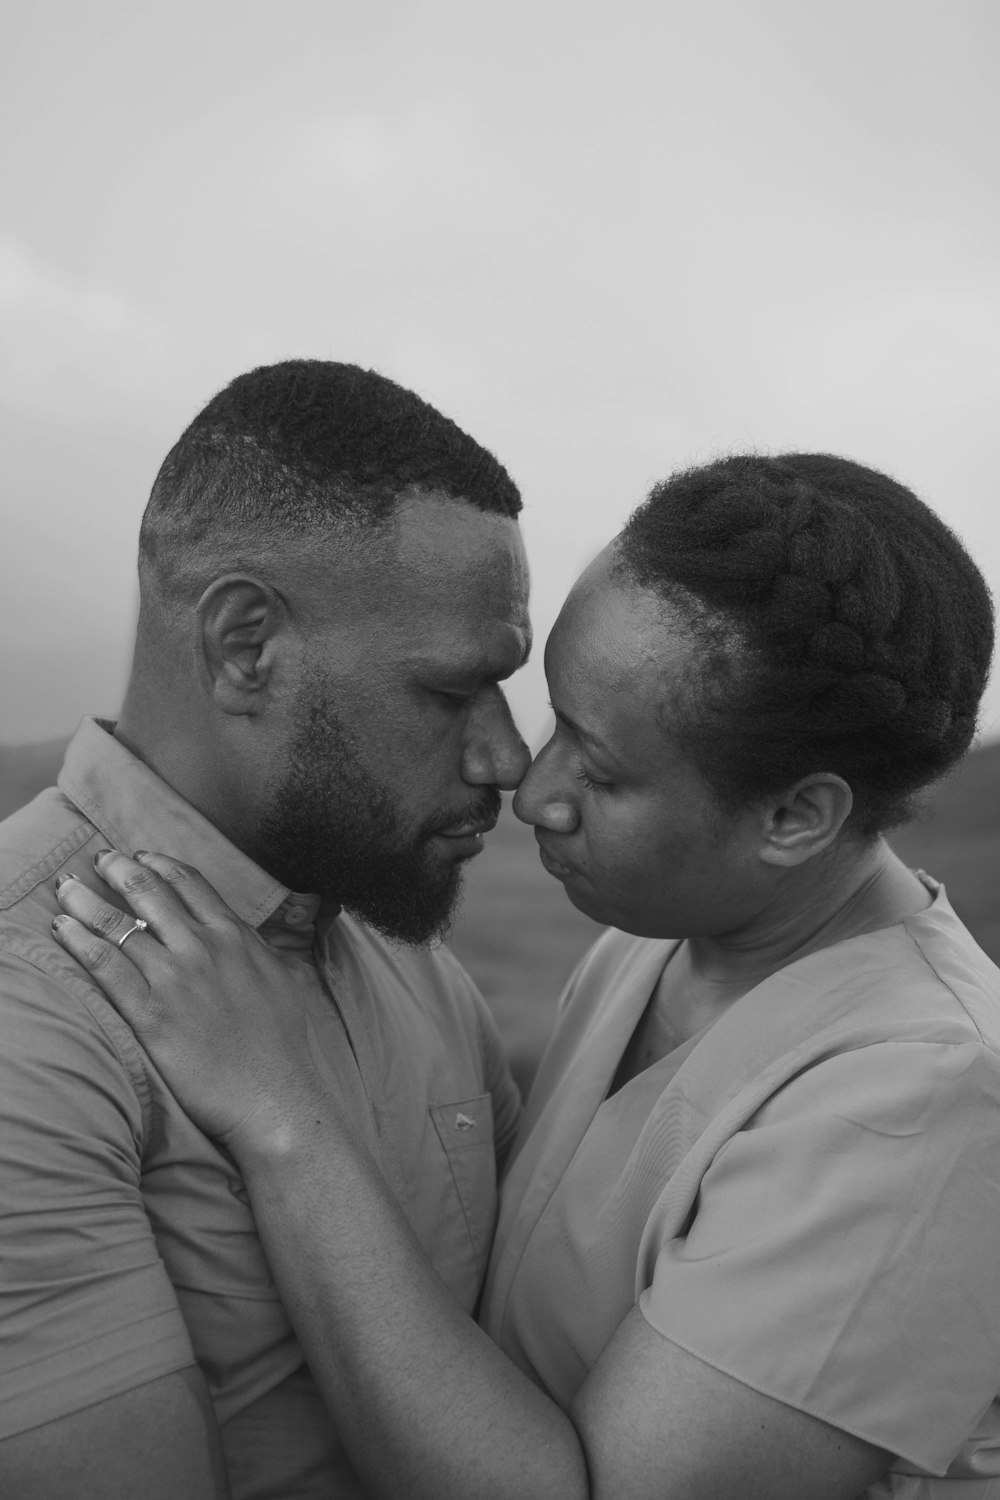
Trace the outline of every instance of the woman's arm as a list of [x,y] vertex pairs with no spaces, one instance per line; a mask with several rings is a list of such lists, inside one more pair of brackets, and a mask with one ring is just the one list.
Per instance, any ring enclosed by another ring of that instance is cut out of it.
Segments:
[[342,1123],[331,1116],[326,1101],[316,1100],[312,1109],[287,1117],[271,1139],[241,1144],[238,1155],[266,1255],[307,1358],[354,1463],[376,1495],[432,1500],[589,1496],[581,1439],[569,1418],[522,1375],[460,1307],[434,1272],[367,1153],[352,1144]]
[[275,1140],[241,1147],[239,1157],[268,1259],[310,1364],[357,1468],[378,1496],[411,1495],[417,1500],[584,1500],[805,1500],[853,1500],[888,1467],[889,1456],[726,1376],[661,1337],[635,1308],[613,1338],[567,1415],[531,1383],[462,1311],[436,1277],[369,1158],[345,1145],[345,1134],[316,1104],[312,1119],[288,1120]]
[[87,967],[135,1029],[194,1118],[233,1152],[245,1177],[262,1243],[294,1327],[348,1452],[374,1495],[422,1500],[586,1500],[764,1500],[854,1500],[889,1465],[887,1454],[753,1390],[670,1344],[634,1308],[609,1344],[567,1414],[537,1389],[461,1311],[426,1260],[374,1165],[311,1068],[299,986],[317,982],[307,967],[276,953],[234,917],[198,874],[158,855],[141,863],[107,854],[99,872],[150,924],[119,949],[115,940],[129,923],[83,887],[61,886],[60,902],[77,920],[60,924],[59,939]]

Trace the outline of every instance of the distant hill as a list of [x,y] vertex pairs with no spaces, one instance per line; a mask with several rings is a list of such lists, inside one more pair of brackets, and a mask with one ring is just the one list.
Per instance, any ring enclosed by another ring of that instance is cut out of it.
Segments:
[[[469,867],[465,895],[450,944],[474,976],[495,1013],[520,1082],[527,1083],[553,1023],[555,1003],[567,976],[601,929],[569,904],[560,887],[540,866],[531,832],[506,809],[484,852]],[[891,844],[911,866],[923,868],[946,884],[950,900],[986,951],[1000,964],[1000,743],[978,749],[932,796],[921,819],[892,835]],[[0,747],[0,818],[54,782],[66,741],[61,740],[19,747]]]
[[923,816],[890,835],[891,845],[910,866],[923,868],[946,885],[950,901],[986,952],[1000,965],[1000,742],[981,747],[970,755],[953,775],[940,784],[929,798]]
[[54,740],[13,747],[0,744],[0,818],[4,817],[33,798],[39,790],[54,783],[61,765],[66,745],[66,739]]

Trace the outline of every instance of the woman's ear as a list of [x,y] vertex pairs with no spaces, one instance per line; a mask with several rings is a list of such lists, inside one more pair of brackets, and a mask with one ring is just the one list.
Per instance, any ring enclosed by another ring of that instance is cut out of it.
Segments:
[[270,585],[247,575],[230,575],[214,579],[197,604],[199,665],[209,685],[212,698],[221,712],[232,715],[252,715],[261,711],[286,631],[288,612],[284,599]]
[[829,847],[839,835],[853,807],[853,795],[847,782],[833,773],[816,773],[800,780],[770,804],[761,856],[765,863],[787,867],[801,864]]

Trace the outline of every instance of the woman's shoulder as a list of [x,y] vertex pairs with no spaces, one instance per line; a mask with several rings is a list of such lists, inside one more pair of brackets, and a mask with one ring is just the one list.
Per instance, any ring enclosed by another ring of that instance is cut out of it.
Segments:
[[1000,1049],[1000,967],[987,955],[950,905],[944,887],[936,884],[932,905],[903,924],[908,941],[928,975],[965,1013],[986,1041]]
[[950,905],[943,887],[923,876],[934,896],[930,906],[887,928],[872,932],[825,949],[787,970],[818,996],[825,996],[834,1013],[854,1011],[868,1025],[884,1025],[889,1035],[918,1040],[979,1040],[1000,1056],[1000,969],[981,948]]

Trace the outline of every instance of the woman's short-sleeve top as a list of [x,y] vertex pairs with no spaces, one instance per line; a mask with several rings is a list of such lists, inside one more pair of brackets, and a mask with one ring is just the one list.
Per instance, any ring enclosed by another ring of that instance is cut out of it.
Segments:
[[790,965],[739,1000],[712,1026],[607,1097],[617,1064],[675,945],[608,933],[571,980],[556,1035],[540,1070],[504,1189],[500,1223],[481,1313],[483,1324],[512,1358],[558,1401],[567,1404],[632,1306],[666,1337],[734,1378],[899,1456],[885,1493],[912,1498],[1000,1494],[977,1484],[1000,1474],[1000,1077],[1000,972],[975,944],[937,887],[932,906],[902,924],[832,946]]

